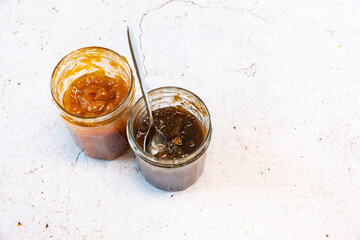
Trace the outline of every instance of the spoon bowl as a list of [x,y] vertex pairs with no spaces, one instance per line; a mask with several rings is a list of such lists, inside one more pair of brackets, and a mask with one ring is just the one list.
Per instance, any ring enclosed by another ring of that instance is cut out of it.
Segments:
[[149,128],[144,138],[144,145],[143,143],[144,148],[143,149],[153,155],[155,155],[160,152],[163,151],[166,146],[167,139],[166,139],[165,135],[152,124],[153,125],[149,125]]

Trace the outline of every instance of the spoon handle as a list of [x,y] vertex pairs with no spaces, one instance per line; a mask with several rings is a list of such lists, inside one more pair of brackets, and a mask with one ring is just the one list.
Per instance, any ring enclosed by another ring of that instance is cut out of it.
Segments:
[[137,76],[140,84],[141,91],[145,101],[147,111],[149,118],[149,126],[151,126],[153,122],[153,119],[151,110],[148,97],[147,90],[146,92],[144,81],[143,66],[138,49],[136,43],[134,36],[130,27],[128,25],[127,27],[127,33],[129,46]]

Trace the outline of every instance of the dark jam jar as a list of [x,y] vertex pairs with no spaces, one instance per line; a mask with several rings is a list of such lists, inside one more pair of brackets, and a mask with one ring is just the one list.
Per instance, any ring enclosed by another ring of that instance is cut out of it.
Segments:
[[[203,172],[206,152],[210,142],[212,129],[209,111],[203,101],[193,93],[185,89],[174,87],[162,87],[149,92],[149,99],[151,107],[154,113],[163,109],[170,108],[174,108],[180,111],[184,110],[192,116],[196,118],[201,136],[201,142],[192,151],[177,158],[176,154],[167,159],[160,156],[156,157],[145,151],[142,147],[141,141],[139,141],[139,129],[146,121],[147,115],[143,99],[141,98],[136,102],[130,114],[127,125],[127,133],[130,145],[136,156],[138,166],[144,177],[149,183],[158,188],[169,191],[178,191],[183,190],[194,184]],[[179,133],[172,133],[173,126],[166,131],[167,137],[174,139],[174,143],[179,141],[175,135]],[[182,138],[187,141],[192,139]],[[163,128],[168,127],[164,124]],[[193,122],[193,120],[188,121]]]
[[85,151],[89,157],[99,159],[105,159],[109,160],[114,159],[129,151],[130,147],[126,135],[126,124],[131,109],[135,101],[135,87],[134,80],[131,69],[125,58],[111,50],[99,47],[88,47],[73,51],[62,59],[57,65],[54,70],[51,79],[51,92],[54,103],[60,115],[64,120],[75,143],[80,149]]

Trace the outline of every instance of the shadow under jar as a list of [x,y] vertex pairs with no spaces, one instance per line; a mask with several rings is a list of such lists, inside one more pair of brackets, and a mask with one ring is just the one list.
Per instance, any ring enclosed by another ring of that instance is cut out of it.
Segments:
[[200,124],[204,139],[200,145],[196,150],[185,157],[174,159],[165,159],[157,158],[145,151],[136,141],[136,132],[142,122],[143,123],[147,116],[147,114],[143,98],[140,98],[135,104],[130,114],[127,125],[127,133],[130,145],[132,149],[135,153],[138,166],[144,177],[148,182],[157,188],[169,191],[179,191],[187,188],[196,182],[203,172],[206,152],[210,142],[212,129],[211,124],[210,113],[202,100],[193,93],[185,89],[174,87],[163,87],[149,91],[149,99],[152,111],[167,107],[175,107],[180,106],[187,111],[196,117]]
[[[135,91],[134,80],[131,69],[126,59],[115,52],[106,48],[96,47],[89,47],[76,50],[67,55],[58,63],[53,72],[51,79],[51,92],[55,106],[63,119],[64,119],[68,129],[75,143],[80,149],[85,151],[90,158],[111,160],[120,156],[129,151],[130,147],[126,135],[126,123],[132,107],[135,101]],[[116,80],[116,83],[121,83],[124,98],[110,109],[102,114],[96,115],[78,115],[70,111],[64,103],[69,90],[81,78],[84,82],[92,80],[97,81],[96,77],[92,76],[100,76],[102,84],[109,85],[109,79]]]

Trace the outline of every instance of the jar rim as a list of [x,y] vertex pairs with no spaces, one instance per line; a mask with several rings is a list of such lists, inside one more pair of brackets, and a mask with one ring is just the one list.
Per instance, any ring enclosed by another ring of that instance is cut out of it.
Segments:
[[[126,58],[122,56],[116,52],[110,49],[104,47],[94,46],[88,46],[90,47],[85,47],[77,49],[69,53],[60,60],[55,67],[52,73],[50,80],[50,89],[52,97],[58,108],[62,111],[74,118],[76,119],[85,120],[92,120],[99,119],[110,116],[119,109],[124,106],[126,101],[124,100],[128,99],[131,93],[131,89],[133,88],[134,82],[134,78],[132,72],[132,70]],[[91,117],[89,117],[79,116],[69,112],[60,104],[58,100],[55,96],[54,93],[53,84],[52,84],[54,77],[56,71],[63,61],[68,57],[78,51],[84,50],[88,50],[86,49],[98,49],[108,51],[113,53],[119,57],[123,61],[130,71],[130,82],[129,89],[125,98],[121,101],[119,105],[111,111],[102,115]]]
[[203,101],[194,93],[186,89],[178,87],[170,86],[165,86],[154,89],[148,92],[149,97],[157,92],[166,90],[179,91],[187,94],[195,98],[201,105],[204,109],[206,113],[206,120],[208,121],[207,128],[204,133],[205,133],[204,139],[199,147],[192,153],[185,157],[173,159],[165,159],[157,158],[154,156],[143,150],[143,148],[139,146],[137,142],[134,138],[133,130],[131,128],[131,123],[134,116],[134,111],[139,104],[143,101],[143,97],[139,98],[133,107],[130,113],[127,124],[127,134],[129,141],[130,146],[138,157],[150,164],[161,167],[165,168],[169,168],[180,167],[190,164],[203,155],[204,152],[206,151],[211,139],[212,132],[211,117],[207,107]]

